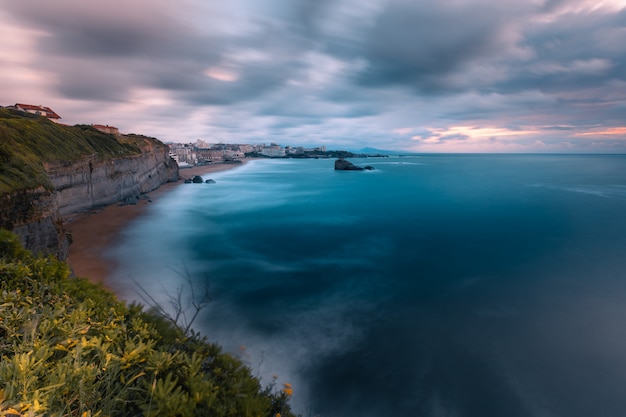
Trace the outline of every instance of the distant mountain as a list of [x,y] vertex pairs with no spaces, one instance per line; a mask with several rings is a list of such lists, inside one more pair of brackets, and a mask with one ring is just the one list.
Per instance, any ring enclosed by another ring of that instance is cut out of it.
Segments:
[[370,147],[366,147],[354,152],[356,153],[372,155],[392,155],[407,154],[407,152],[399,151],[384,150]]

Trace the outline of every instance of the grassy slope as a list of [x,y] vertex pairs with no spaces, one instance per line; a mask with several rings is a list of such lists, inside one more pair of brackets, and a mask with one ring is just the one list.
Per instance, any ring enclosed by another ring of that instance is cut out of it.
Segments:
[[0,229],[0,415],[41,416],[202,416],[273,417],[279,413],[284,417],[293,416],[287,403],[288,395],[271,387],[264,388],[241,361],[221,352],[219,347],[193,334],[189,335],[154,313],[144,312],[139,306],[128,306],[116,300],[113,294],[83,279],[70,278],[67,265],[51,258],[36,258],[22,248],[14,235]]
[[36,188],[41,185],[52,188],[44,169],[44,162],[71,162],[92,154],[101,159],[125,156],[140,153],[139,138],[118,139],[111,135],[102,133],[90,126],[83,125],[75,126],[67,126],[55,124],[44,117],[7,109],[0,109],[0,195],[22,190]]

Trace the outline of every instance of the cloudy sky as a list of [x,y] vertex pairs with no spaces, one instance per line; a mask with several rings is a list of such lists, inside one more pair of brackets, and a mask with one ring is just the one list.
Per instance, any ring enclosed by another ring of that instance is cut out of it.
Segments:
[[51,106],[67,124],[96,123],[115,125],[124,133],[142,133],[168,141],[187,142],[203,139],[212,142],[251,143],[277,142],[286,145],[323,145],[337,149],[358,149],[366,146],[427,152],[626,152],[626,0],[106,0],[0,0],[0,106],[18,102]]

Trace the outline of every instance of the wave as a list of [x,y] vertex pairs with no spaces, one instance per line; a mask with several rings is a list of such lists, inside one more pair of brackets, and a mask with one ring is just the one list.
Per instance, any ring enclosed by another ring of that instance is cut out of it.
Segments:
[[425,163],[411,162],[393,161],[389,161],[391,162],[376,162],[376,165],[426,165]]
[[534,184],[533,187],[537,187],[564,191],[585,194],[605,198],[626,199],[626,185],[582,185],[560,186],[541,184]]

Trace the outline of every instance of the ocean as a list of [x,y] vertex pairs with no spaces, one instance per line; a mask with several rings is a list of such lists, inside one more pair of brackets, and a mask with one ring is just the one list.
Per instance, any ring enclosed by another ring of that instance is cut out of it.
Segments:
[[625,416],[626,410],[626,155],[424,155],[400,157],[353,159],[354,164],[375,166],[375,171],[337,172],[331,159],[256,160],[233,170],[209,174],[216,184],[183,184],[151,205],[146,214],[126,228],[119,243],[106,254],[118,264],[111,280],[127,300],[136,300],[139,286],[163,305],[182,287],[185,306],[190,305],[190,285],[198,295],[205,287],[213,299],[194,322],[194,328],[243,360],[264,383],[293,384],[292,407],[304,417],[454,416],[463,417]]

